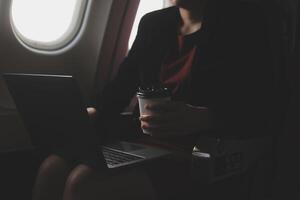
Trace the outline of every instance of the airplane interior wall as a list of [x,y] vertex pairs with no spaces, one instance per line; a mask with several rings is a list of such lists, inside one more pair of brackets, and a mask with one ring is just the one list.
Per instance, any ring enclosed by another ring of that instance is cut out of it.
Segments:
[[[76,43],[68,50],[53,54],[43,54],[32,51],[22,45],[18,40],[13,32],[10,22],[10,10],[11,0],[0,0],[0,153],[22,149],[30,147],[30,139],[18,114],[12,99],[1,75],[8,72],[33,73],[60,74],[74,75],[79,83],[84,99],[88,102],[95,91],[101,89],[104,85],[115,73],[121,57],[127,49],[127,41],[121,40],[128,36],[131,23],[130,18],[136,14],[125,15],[128,2],[136,2],[140,0],[88,0],[88,5],[83,26]],[[278,14],[269,5],[270,13],[266,12],[267,19],[273,23],[269,24],[272,37],[269,37],[275,65],[279,68],[283,65],[279,60],[286,59],[288,69],[282,69],[286,70],[290,93],[288,107],[286,123],[278,138],[276,157],[278,166],[274,187],[267,181],[263,182],[264,172],[269,172],[271,167],[268,163],[262,167],[261,173],[251,175],[253,180],[252,199],[258,194],[271,192],[275,199],[296,199],[292,197],[295,193],[300,200],[299,184],[292,184],[292,181],[299,182],[299,163],[295,164],[296,157],[292,156],[299,151],[299,143],[298,136],[300,129],[299,121],[300,103],[300,85],[299,74],[300,56],[299,52],[300,18],[300,5],[299,0],[238,0],[248,2],[263,3],[270,5],[276,2],[284,8],[288,19],[285,50],[292,54],[291,58],[284,58],[278,37],[282,37],[280,27],[272,14]],[[265,191],[265,184],[269,184],[275,191]],[[170,5],[168,0],[163,0],[166,6]],[[297,17],[298,19],[298,32],[291,30],[297,28]],[[138,4],[130,8],[134,11]],[[1,173],[7,173],[1,167]],[[280,109],[274,107],[275,113]],[[114,6],[119,3],[118,9]]]
[[[59,54],[49,55],[36,53],[25,48],[16,38],[12,30],[10,22],[10,8],[11,0],[1,1],[0,2],[0,74],[8,72],[35,73],[66,74],[74,75],[78,81],[85,99],[88,99],[93,86],[95,72],[97,67],[99,51],[100,51],[110,12],[113,1],[101,0],[90,0],[89,3],[83,26],[84,29],[77,43],[70,49]],[[9,149],[20,148],[29,145],[29,140],[15,109],[14,103],[10,97],[4,82],[0,75],[0,125],[1,129],[0,136],[0,151]]]

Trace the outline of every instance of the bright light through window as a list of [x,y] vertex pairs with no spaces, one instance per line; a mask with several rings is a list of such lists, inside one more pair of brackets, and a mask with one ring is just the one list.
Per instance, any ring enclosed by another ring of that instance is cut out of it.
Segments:
[[152,11],[162,9],[164,6],[164,0],[140,0],[139,8],[138,9],[134,23],[129,41],[129,49],[130,49],[133,43],[136,36],[139,22],[143,15]]
[[52,44],[61,40],[65,40],[67,36],[71,35],[74,30],[76,25],[81,19],[80,12],[81,8],[86,0],[13,0],[11,13],[13,25],[16,31],[23,40],[48,45]]

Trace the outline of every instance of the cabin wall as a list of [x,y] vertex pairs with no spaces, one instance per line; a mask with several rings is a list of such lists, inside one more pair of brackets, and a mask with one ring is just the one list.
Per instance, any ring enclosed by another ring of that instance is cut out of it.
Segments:
[[[29,50],[19,43],[13,33],[10,22],[10,0],[0,1],[0,74],[7,72],[36,73],[67,74],[74,75],[78,81],[85,99],[88,100],[94,83],[94,75],[97,67],[99,51],[100,51],[110,12],[113,1],[101,0],[90,0],[88,10],[86,24],[83,32],[79,40],[72,48],[65,52],[57,55],[48,55],[35,53]],[[13,102],[6,87],[6,86],[0,75],[0,151],[9,149],[22,148],[29,145],[30,141],[19,116],[18,115]]]

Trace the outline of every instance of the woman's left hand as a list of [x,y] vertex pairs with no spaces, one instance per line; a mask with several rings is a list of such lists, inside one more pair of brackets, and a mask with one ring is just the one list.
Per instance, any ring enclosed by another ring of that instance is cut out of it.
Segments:
[[152,136],[159,137],[169,137],[174,136],[185,135],[208,129],[210,125],[210,118],[208,108],[204,107],[198,107],[189,105],[182,102],[170,101],[164,103],[154,104],[148,104],[144,107],[150,111],[151,115],[144,115],[140,117],[141,127],[151,133]]

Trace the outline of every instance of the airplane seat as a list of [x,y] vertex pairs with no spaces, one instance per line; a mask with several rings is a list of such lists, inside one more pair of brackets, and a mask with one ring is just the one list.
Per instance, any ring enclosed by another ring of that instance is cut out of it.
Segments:
[[278,163],[277,175],[274,189],[273,193],[277,198],[275,199],[300,199],[300,194],[299,189],[300,173],[299,169],[300,169],[299,159],[297,154],[299,151],[299,139],[300,125],[299,127],[300,97],[299,91],[300,89],[299,78],[300,70],[299,72],[300,61],[299,57],[300,55],[299,51],[293,53],[293,54],[290,58],[289,67],[290,65],[290,78],[291,82],[292,90],[287,118],[287,125],[284,133],[278,137],[278,156],[277,165]]
[[[267,26],[267,38],[269,46],[274,79],[273,86],[273,91],[276,109],[272,110],[270,122],[270,131],[272,135],[260,138],[238,139],[222,139],[224,140],[210,138],[200,139],[199,148],[194,149],[193,153],[194,157],[192,167],[194,172],[194,176],[208,184],[217,185],[223,184],[224,188],[228,188],[228,180],[233,179],[237,180],[229,189],[234,193],[240,192],[239,197],[233,199],[272,199],[273,180],[276,173],[277,137],[283,133],[286,110],[287,97],[286,68],[285,62],[286,56],[284,28],[285,23],[281,8],[278,1],[270,0],[243,0],[257,5],[262,8]],[[244,175],[244,179],[233,178]],[[220,193],[219,197],[223,196]],[[204,149],[210,149],[207,151]]]
[[[254,179],[257,179],[252,184],[257,190],[256,194],[264,192],[261,183],[263,183],[262,178],[266,177],[264,172],[269,172],[268,165],[272,164],[272,173],[268,175],[270,180],[268,183],[268,194],[265,198],[254,196],[254,199],[299,199],[300,195],[298,191],[297,184],[293,185],[300,177],[298,172],[300,166],[295,164],[295,157],[289,156],[291,152],[299,152],[295,149],[297,146],[297,132],[299,128],[296,117],[299,111],[299,94],[297,91],[300,89],[298,80],[299,72],[299,45],[299,38],[295,38],[299,32],[299,14],[298,17],[298,28],[297,25],[297,1],[290,0],[292,1],[279,0],[278,3],[279,7],[271,10],[273,10],[273,16],[266,12],[269,16],[269,28],[270,34],[269,38],[271,46],[273,63],[275,67],[275,76],[277,81],[276,94],[277,101],[280,108],[276,107],[275,112],[279,112],[277,116],[274,119],[272,128],[274,132],[273,141],[273,153],[272,163],[264,165],[260,166],[261,170],[259,170]],[[265,0],[265,3],[269,4],[272,0]],[[298,10],[300,5],[298,2]]]
[[300,169],[299,159],[297,154],[299,151],[299,136],[300,128],[299,124],[300,100],[300,87],[299,76],[300,72],[299,68],[300,64],[300,40],[299,36],[300,30],[300,17],[299,13],[300,7],[300,3],[298,2],[298,6],[294,3],[297,3],[296,1],[290,1],[290,8],[293,9],[298,8],[295,13],[289,13],[296,17],[298,12],[298,17],[290,20],[295,23],[291,24],[291,31],[290,35],[295,36],[291,40],[290,51],[290,55],[287,61],[288,67],[288,74],[289,86],[291,91],[289,104],[287,116],[287,123],[286,128],[284,134],[280,135],[278,139],[278,147],[281,147],[278,151],[278,161],[277,159],[278,166],[277,175],[274,189],[273,193],[276,198],[273,199],[299,199],[300,197],[299,187],[300,173],[299,169]]

